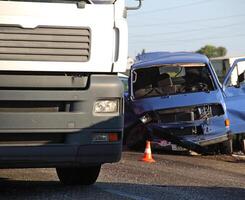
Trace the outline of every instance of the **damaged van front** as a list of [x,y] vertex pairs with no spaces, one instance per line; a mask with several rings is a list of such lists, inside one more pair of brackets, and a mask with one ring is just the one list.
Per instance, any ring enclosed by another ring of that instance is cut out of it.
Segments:
[[138,147],[143,144],[146,139],[150,139],[153,141],[166,140],[186,148],[198,151],[203,151],[203,147],[208,145],[225,142],[229,139],[229,120],[226,113],[226,107],[220,84],[217,79],[216,75],[208,59],[203,55],[191,53],[171,53],[160,52],[156,53],[151,53],[143,55],[139,59],[132,67],[129,80],[129,93],[126,97],[125,130],[125,140],[129,147]]

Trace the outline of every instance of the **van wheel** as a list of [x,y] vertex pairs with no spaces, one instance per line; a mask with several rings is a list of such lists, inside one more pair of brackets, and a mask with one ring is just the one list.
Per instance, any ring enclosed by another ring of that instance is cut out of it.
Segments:
[[232,154],[233,152],[233,140],[231,139],[228,140],[222,143],[221,149],[221,153],[226,154]]
[[98,177],[100,171],[101,165],[99,165],[97,166],[78,167],[66,168],[56,168],[56,171],[60,181],[64,184],[67,185],[91,185],[95,183]]
[[133,150],[143,150],[145,146],[147,135],[147,133],[144,127],[142,126],[137,126],[135,127],[125,134],[125,143],[128,149]]

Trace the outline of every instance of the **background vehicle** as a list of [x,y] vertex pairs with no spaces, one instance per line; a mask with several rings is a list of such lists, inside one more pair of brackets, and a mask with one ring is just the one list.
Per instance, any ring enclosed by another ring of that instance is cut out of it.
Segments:
[[[220,57],[212,58],[210,59],[214,69],[221,83],[224,81],[225,76],[229,70],[230,68],[233,64],[235,60],[240,59],[245,57],[245,56],[235,57],[230,57],[224,56],[226,57]],[[243,68],[240,66],[240,68],[244,69],[245,69],[245,62],[240,62],[238,65],[243,65]],[[237,75],[235,72],[232,75],[234,78],[231,79],[235,80]]]
[[98,176],[101,164],[115,162],[121,158],[121,145],[123,126],[123,87],[117,76],[117,72],[125,71],[127,64],[127,24],[124,0],[89,0],[85,1],[33,0],[14,1],[0,1],[0,115],[0,167],[5,168],[34,167],[56,167],[59,178],[64,184],[91,184],[95,182]]
[[207,146],[219,143],[225,143],[226,151],[232,152],[231,147],[227,143],[233,134],[243,133],[245,129],[243,116],[245,113],[245,109],[238,107],[242,104],[244,91],[242,86],[244,79],[244,71],[239,71],[235,85],[230,84],[230,78],[238,63],[245,60],[237,60],[226,77],[223,86],[220,84],[208,58],[199,54],[180,52],[175,53],[163,52],[148,53],[139,58],[137,63],[132,66],[129,81],[129,93],[126,99],[125,123],[126,127],[125,139],[131,147],[138,147],[143,144],[146,138],[154,140],[159,139],[165,139],[183,147],[201,152],[205,151]]

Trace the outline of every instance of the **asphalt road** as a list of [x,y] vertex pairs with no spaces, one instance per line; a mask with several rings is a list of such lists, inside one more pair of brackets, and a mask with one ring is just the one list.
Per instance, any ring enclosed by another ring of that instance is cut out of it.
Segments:
[[241,200],[245,200],[245,161],[238,161],[234,158],[228,157],[217,157],[211,156],[207,157],[197,156],[171,155],[153,155],[157,163],[149,164],[138,161],[142,154],[131,152],[124,152],[123,157],[120,163],[104,165],[98,180],[95,185],[88,187],[80,187],[64,186],[60,184],[54,169],[32,169],[10,170],[0,170],[0,199],[95,199],[130,199],[137,200],[160,199],[168,199],[172,200],[176,199],[197,200],[213,200],[220,199],[224,200],[228,199]]

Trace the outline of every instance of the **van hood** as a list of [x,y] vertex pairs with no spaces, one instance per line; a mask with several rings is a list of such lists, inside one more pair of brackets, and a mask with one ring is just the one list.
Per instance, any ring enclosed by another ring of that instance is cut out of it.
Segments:
[[181,107],[185,107],[197,105],[214,104],[222,104],[224,107],[224,101],[222,96],[220,92],[218,91],[212,91],[208,92],[200,92],[184,94],[172,95],[166,96],[152,97],[134,100],[132,102],[132,107],[134,111],[135,114],[139,116],[144,114],[145,113],[157,110],[176,108]]

